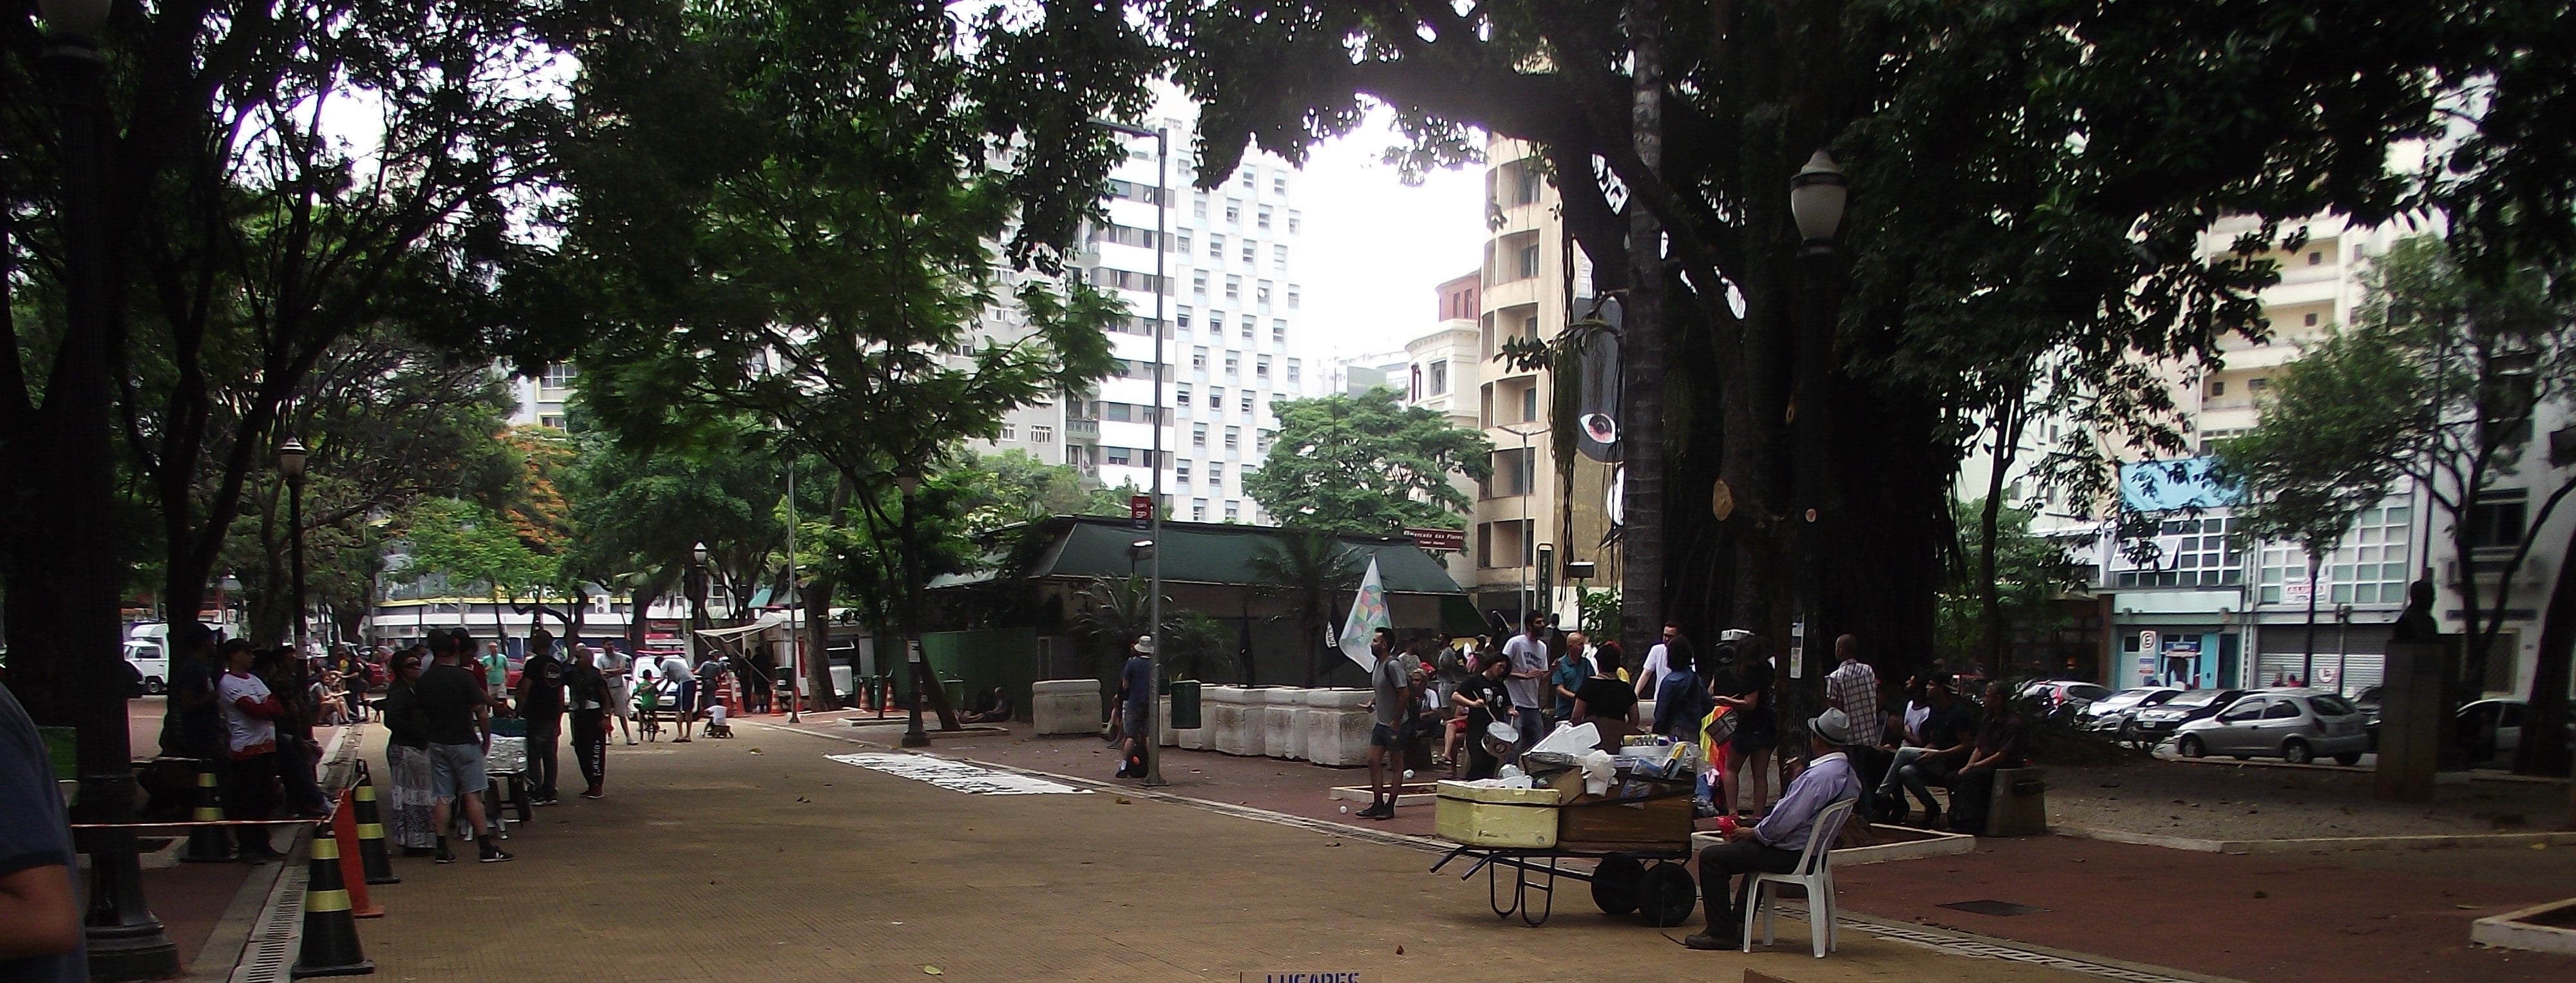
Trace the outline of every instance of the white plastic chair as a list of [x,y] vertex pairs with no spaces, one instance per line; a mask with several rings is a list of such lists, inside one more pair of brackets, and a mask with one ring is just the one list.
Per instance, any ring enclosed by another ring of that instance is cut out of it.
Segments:
[[1834,923],[1837,906],[1829,861],[1831,847],[1858,800],[1846,799],[1825,807],[1815,818],[1795,872],[1787,874],[1755,873],[1744,915],[1742,952],[1751,953],[1753,923],[1757,910],[1761,912],[1763,945],[1773,945],[1773,910],[1764,906],[1765,889],[1775,884],[1798,884],[1805,889],[1814,955],[1821,959],[1837,945]]

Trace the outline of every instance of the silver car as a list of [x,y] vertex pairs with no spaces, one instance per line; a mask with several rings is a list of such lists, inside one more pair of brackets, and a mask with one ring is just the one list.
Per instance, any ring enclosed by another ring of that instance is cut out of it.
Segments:
[[2345,765],[2355,765],[2369,746],[2362,713],[2339,694],[2311,689],[2268,689],[2245,695],[2214,716],[2185,723],[2177,730],[2176,750],[2186,758],[2222,753],[2241,760],[2257,755],[2278,757],[2301,765],[2325,756]]

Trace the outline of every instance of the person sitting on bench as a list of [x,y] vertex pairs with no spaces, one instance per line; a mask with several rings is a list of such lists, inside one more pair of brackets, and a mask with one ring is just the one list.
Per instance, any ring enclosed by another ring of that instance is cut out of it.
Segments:
[[1991,801],[1995,772],[2001,769],[2017,769],[2027,765],[2027,729],[2023,717],[2012,710],[2003,684],[1989,681],[1984,691],[1984,712],[1975,743],[1966,763],[1950,780],[1951,832],[1983,833]]

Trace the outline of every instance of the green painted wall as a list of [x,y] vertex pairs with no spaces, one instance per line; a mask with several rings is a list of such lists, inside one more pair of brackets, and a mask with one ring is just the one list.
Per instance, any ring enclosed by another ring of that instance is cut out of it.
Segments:
[[1037,670],[1038,632],[1033,628],[1000,629],[925,633],[922,638],[924,657],[940,679],[961,678],[966,684],[968,708],[975,704],[975,695],[999,685],[1012,699],[1016,714],[1025,719]]

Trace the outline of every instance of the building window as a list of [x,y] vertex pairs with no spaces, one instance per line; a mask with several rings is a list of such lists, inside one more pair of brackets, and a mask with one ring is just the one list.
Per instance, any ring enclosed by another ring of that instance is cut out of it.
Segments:
[[1205,372],[1208,366],[1208,350],[1205,346],[1193,347],[1191,368],[1196,371]]
[[1240,450],[1240,427],[1228,426],[1225,430],[1223,438],[1224,442],[1224,448],[1228,450]]
[[1235,500],[1229,500],[1225,503],[1223,517],[1226,522],[1235,522],[1239,520],[1240,502]]
[[1240,226],[1242,206],[1240,200],[1230,199],[1226,202],[1224,218],[1229,225]]
[[1274,319],[1272,323],[1272,331],[1271,340],[1276,344],[1285,345],[1287,334],[1287,322],[1283,319]]
[[2304,326],[2316,326],[2319,322],[2319,315],[2314,312],[2309,312],[2304,315]]
[[1480,568],[1490,568],[1495,565],[1491,562],[1492,523],[1481,523],[1477,525],[1475,549],[1476,565]]
[[1271,362],[1271,356],[1266,354],[1256,355],[1256,379],[1266,379],[1270,378]]
[[1538,418],[1538,390],[1536,384],[1532,383],[1522,389],[1522,409],[1521,422],[1535,422]]
[[570,388],[577,378],[578,372],[577,367],[570,363],[557,363],[546,366],[543,375],[543,383],[544,388],[561,389]]
[[1526,163],[1518,169],[1514,204],[1533,204],[1540,200],[1543,176],[1533,167]]
[[1272,207],[1268,205],[1258,205],[1256,212],[1256,225],[1259,230],[1266,231],[1271,230],[1272,216]]
[[1432,361],[1428,367],[1428,395],[1435,396],[1448,394],[1449,363],[1446,359]]
[[1190,307],[1177,307],[1175,320],[1179,328],[1185,331],[1191,327],[1193,313]]
[[1255,396],[1253,392],[1248,389],[1240,393],[1239,406],[1239,411],[1247,415],[1253,414],[1254,410]]
[[1300,382],[1300,360],[1295,358],[1289,358],[1286,362],[1285,381],[1293,386]]
[[1262,313],[1269,313],[1271,309],[1271,284],[1267,281],[1260,281],[1256,287],[1256,309]]
[[1225,236],[1213,233],[1208,236],[1208,258],[1221,261],[1224,257],[1224,248]]
[[1209,214],[1209,203],[1207,197],[1204,193],[1199,193],[1194,196],[1193,205],[1193,217],[1206,220]]
[[548,428],[561,430],[567,428],[567,417],[559,415],[548,415],[540,418],[540,425]]
[[1228,275],[1226,279],[1224,296],[1227,301],[1239,301],[1241,293],[1241,277],[1234,275]]
[[1224,371],[1229,378],[1238,376],[1240,371],[1240,354],[1229,351],[1224,358]]
[[1242,190],[1249,191],[1255,190],[1257,179],[1257,169],[1246,164],[1238,173],[1239,185]]
[[1301,211],[1291,208],[1288,213],[1287,230],[1290,234],[1301,234]]
[[2256,392],[2267,391],[2269,387],[2269,381],[2267,377],[2256,377],[2248,380],[2248,390]]
[[1241,261],[1249,267],[1257,264],[1257,243],[1246,239],[1241,245]]
[[2466,516],[2469,544],[2473,549],[2511,549],[2519,546],[2524,538],[2527,518],[2527,502],[2521,492],[2500,493],[2491,491],[2480,495],[2472,503]]
[[1205,448],[1207,444],[1208,427],[1205,423],[1193,424],[1193,435],[1192,446],[1199,448]]
[[1212,492],[1221,489],[1223,485],[1223,462],[1210,462],[1208,466],[1208,475],[1207,486]]
[[1287,287],[1287,309],[1298,309],[1300,305],[1300,290],[1299,286],[1292,284]]
[[1014,441],[1018,439],[1016,424],[1008,423],[1000,424],[999,441]]
[[1258,320],[1253,314],[1243,314],[1240,319],[1239,326],[1241,339],[1245,341],[1254,341],[1256,333]]
[[1122,447],[1110,447],[1104,446],[1102,450],[1105,463],[1113,465],[1125,466],[1130,465],[1133,459],[1131,449]]
[[1522,247],[1519,252],[1518,278],[1533,278],[1540,275],[1540,247],[1534,242]]
[[1208,295],[1208,274],[1204,271],[1194,271],[1193,276],[1193,294],[1195,298],[1204,301]]
[[1190,230],[1184,229],[1177,232],[1177,244],[1179,252],[1186,254],[1192,249],[1192,234]]
[[2307,265],[2314,266],[2321,265],[2323,261],[2322,257],[2323,255],[2322,251],[2312,250],[2307,253]]
[[1174,401],[1176,407],[1186,408],[1191,406],[1191,387],[1186,383],[1177,383],[1175,387]]
[[1274,174],[1272,188],[1274,194],[1283,196],[1287,194],[1287,179],[1284,174]]
[[1033,425],[1030,429],[1029,441],[1038,444],[1047,444],[1052,442],[1053,436],[1053,427],[1044,425]]
[[1274,272],[1286,273],[1288,259],[1288,247],[1283,244],[1274,244],[1272,248]]
[[1192,521],[1204,522],[1206,520],[1207,504],[1207,499],[1193,499],[1192,508]]
[[1185,461],[1174,464],[1174,479],[1176,484],[1185,486],[1190,484],[1192,480],[1192,463]]
[[2232,586],[2242,582],[2243,551],[2229,541],[2236,531],[2234,519],[2209,518],[2165,520],[2155,538],[2155,559],[2150,566],[2118,573],[2117,586],[2132,587],[2178,586]]
[[2224,397],[2226,390],[2226,384],[2224,380],[2210,380],[2208,387],[2208,395],[2212,398]]
[[1276,434],[1272,431],[1264,429],[1256,431],[1256,453],[1266,455],[1271,447]]

